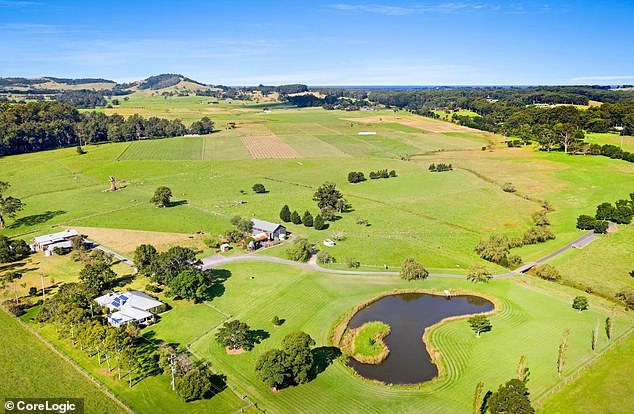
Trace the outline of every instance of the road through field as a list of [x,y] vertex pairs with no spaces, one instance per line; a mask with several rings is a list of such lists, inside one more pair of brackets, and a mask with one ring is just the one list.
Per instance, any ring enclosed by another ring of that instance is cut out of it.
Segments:
[[[399,275],[399,272],[394,272],[386,271],[380,272],[330,269],[319,266],[316,261],[316,255],[313,255],[307,264],[270,256],[258,256],[251,254],[244,254],[228,257],[217,255],[211,256],[201,259],[203,269],[209,269],[217,267],[224,264],[242,261],[260,261],[277,263],[290,265],[306,269],[335,274],[362,275]],[[593,236],[593,232],[591,231],[586,233],[582,236],[551,253],[539,259],[535,262],[528,263],[513,271],[501,274],[492,275],[491,278],[507,278],[526,271],[538,264],[540,264],[565,251],[574,247],[575,244],[580,243]],[[464,275],[441,273],[429,273],[429,276],[437,277],[456,278],[464,278]]]

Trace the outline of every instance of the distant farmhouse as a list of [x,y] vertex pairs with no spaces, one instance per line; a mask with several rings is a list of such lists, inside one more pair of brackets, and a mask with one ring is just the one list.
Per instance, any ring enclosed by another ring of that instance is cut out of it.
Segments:
[[35,252],[39,251],[43,252],[47,256],[53,255],[53,250],[57,248],[66,249],[70,249],[72,246],[72,238],[80,236],[76,230],[66,230],[61,232],[35,237],[31,245],[31,249]]
[[109,325],[116,327],[123,326],[131,322],[135,322],[140,325],[153,321],[157,308],[163,305],[163,303],[139,291],[132,291],[130,292],[112,292],[96,298],[95,301],[101,306],[106,307],[114,312],[107,315]]
[[285,239],[287,233],[286,229],[283,225],[279,224],[256,219],[252,219],[251,221],[253,225],[252,232],[255,240],[258,241],[280,239]]

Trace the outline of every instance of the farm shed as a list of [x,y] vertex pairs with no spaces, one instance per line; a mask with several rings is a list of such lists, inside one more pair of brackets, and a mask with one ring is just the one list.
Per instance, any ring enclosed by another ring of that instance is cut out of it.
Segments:
[[58,247],[65,248],[69,248],[72,246],[71,239],[80,235],[76,230],[71,230],[35,237],[31,246],[32,251],[41,251],[48,255],[50,255],[54,248]]
[[253,235],[260,235],[261,233],[265,233],[269,240],[284,238],[286,237],[286,228],[280,224],[276,223],[269,222],[257,219],[253,219],[251,220],[253,227]]

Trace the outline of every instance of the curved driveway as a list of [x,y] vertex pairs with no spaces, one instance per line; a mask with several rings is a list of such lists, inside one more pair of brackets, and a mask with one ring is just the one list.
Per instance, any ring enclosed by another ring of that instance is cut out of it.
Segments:
[[[244,255],[228,256],[228,257],[217,255],[204,258],[201,260],[203,269],[208,269],[217,267],[228,263],[244,261],[252,261],[269,262],[289,265],[297,267],[326,273],[354,275],[399,275],[399,272],[382,271],[376,272],[369,271],[343,270],[330,269],[322,267],[317,264],[315,255],[312,256],[308,263],[297,262],[270,256],[259,256],[251,254],[242,254]],[[584,245],[594,237],[593,232],[591,231],[564,246],[534,262],[528,263],[513,271],[501,274],[492,275],[492,278],[507,278],[524,272],[536,265],[540,264],[553,257],[577,245]],[[466,275],[441,273],[432,273],[430,272],[428,276],[452,278],[464,278]]]

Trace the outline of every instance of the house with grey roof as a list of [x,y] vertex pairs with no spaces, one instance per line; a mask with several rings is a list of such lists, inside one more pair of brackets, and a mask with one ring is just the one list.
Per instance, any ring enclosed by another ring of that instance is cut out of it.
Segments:
[[43,252],[45,255],[50,256],[55,248],[70,249],[72,246],[72,239],[79,236],[79,234],[76,230],[68,229],[61,232],[35,237],[31,245],[31,249],[36,252],[39,251]]
[[253,226],[252,229],[253,235],[257,236],[265,233],[269,240],[278,239],[284,239],[287,233],[286,229],[283,225],[276,223],[269,222],[257,219],[252,219],[251,222]]
[[154,320],[154,316],[157,310],[163,303],[139,291],[132,291],[130,292],[111,292],[97,298],[95,300],[99,305],[108,308],[114,312],[107,314],[108,322],[111,326],[118,327],[123,326],[131,322],[135,322],[140,325],[143,325]]

